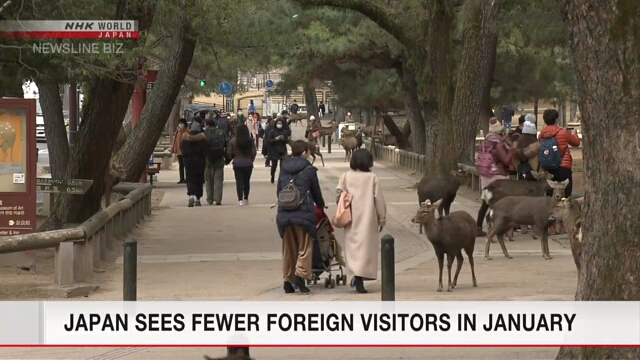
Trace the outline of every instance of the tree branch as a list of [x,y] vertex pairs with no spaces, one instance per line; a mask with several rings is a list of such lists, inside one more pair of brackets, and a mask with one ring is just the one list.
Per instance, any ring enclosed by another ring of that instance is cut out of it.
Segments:
[[2,12],[7,6],[11,4],[11,0],[7,0],[1,7],[0,5],[0,13],[2,13]]
[[325,6],[351,10],[362,14],[371,20],[395,38],[402,44],[409,47],[411,44],[406,34],[406,30],[400,22],[392,18],[387,11],[379,5],[377,0],[292,0],[304,7],[320,7]]

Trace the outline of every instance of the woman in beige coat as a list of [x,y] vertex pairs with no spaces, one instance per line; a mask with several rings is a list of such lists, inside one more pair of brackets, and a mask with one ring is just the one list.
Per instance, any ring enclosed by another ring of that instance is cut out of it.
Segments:
[[347,268],[354,274],[351,284],[360,293],[366,293],[363,282],[367,280],[373,280],[377,279],[379,243],[378,233],[381,232],[386,222],[386,204],[378,182],[378,177],[370,170],[373,166],[373,156],[368,150],[362,149],[354,152],[351,157],[350,166],[351,170],[342,175],[337,188],[338,196],[342,191],[346,191],[352,195],[351,211],[352,215],[352,222],[345,227],[344,245]]

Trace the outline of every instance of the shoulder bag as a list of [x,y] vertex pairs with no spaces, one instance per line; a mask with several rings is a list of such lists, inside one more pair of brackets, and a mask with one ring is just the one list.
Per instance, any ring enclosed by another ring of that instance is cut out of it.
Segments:
[[343,228],[350,224],[352,220],[351,205],[352,199],[352,195],[347,190],[347,175],[345,172],[345,176],[343,184],[343,188],[340,194],[340,197],[338,201],[338,206],[335,214],[332,221],[334,226],[338,228]]

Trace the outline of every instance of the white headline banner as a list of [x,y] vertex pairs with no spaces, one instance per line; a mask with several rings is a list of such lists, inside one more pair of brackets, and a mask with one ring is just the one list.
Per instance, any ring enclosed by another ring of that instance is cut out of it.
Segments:
[[[496,302],[313,302],[309,301],[291,302],[84,302],[51,302],[33,303],[41,317],[34,331],[40,334],[38,342],[44,345],[121,345],[126,346],[185,345],[306,346],[562,346],[640,346],[640,302],[518,302],[514,301]],[[14,331],[20,324],[4,322],[0,323],[0,334]],[[12,302],[2,302],[0,306],[0,314],[11,312]],[[21,343],[34,342],[25,338]]]

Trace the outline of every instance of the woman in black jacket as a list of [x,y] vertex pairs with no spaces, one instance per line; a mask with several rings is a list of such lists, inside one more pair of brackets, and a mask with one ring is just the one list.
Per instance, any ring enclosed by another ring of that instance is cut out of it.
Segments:
[[206,161],[205,159],[209,148],[205,135],[202,131],[199,122],[195,121],[191,124],[189,133],[184,134],[180,145],[186,174],[187,192],[189,198],[188,207],[201,206],[200,200],[203,195],[204,176]]
[[269,162],[271,163],[271,183],[275,183],[275,178],[278,162],[283,160],[287,153],[287,145],[290,137],[290,133],[284,125],[284,121],[280,118],[275,121],[273,129],[271,129],[267,135],[268,148],[267,149]]
[[265,167],[270,167],[270,162],[268,156],[268,136],[270,132],[273,128],[274,121],[272,116],[269,116],[265,125],[263,141],[263,144],[261,152],[262,154],[265,158]]
[[278,209],[276,220],[280,236],[283,240],[283,277],[284,283],[283,288],[286,294],[295,292],[294,284],[297,285],[299,291],[306,294],[310,291],[305,284],[305,279],[312,280],[313,241],[317,241],[316,216],[316,206],[324,208],[325,204],[322,194],[317,173],[317,168],[313,167],[307,159],[309,155],[309,146],[305,141],[299,140],[292,143],[292,156],[282,162],[281,169],[278,180],[277,189],[277,195],[292,181],[301,195],[301,204],[297,209],[293,210]]

